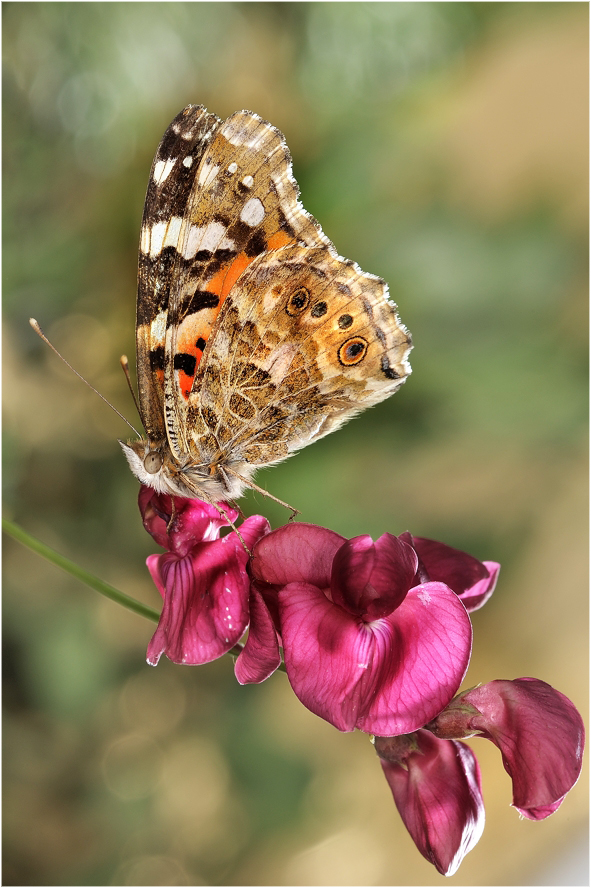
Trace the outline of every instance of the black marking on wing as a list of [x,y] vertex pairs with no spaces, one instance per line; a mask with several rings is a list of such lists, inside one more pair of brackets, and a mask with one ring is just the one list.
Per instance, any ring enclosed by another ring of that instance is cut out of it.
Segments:
[[186,314],[192,314],[208,308],[214,308],[218,306],[220,298],[218,294],[204,290],[196,290],[189,303],[186,308]]
[[396,379],[400,378],[400,374],[399,374],[391,368],[387,355],[383,355],[381,362],[381,368],[386,378],[391,379]]
[[177,353],[174,357],[173,365],[175,370],[180,370],[187,374],[190,377],[195,375],[196,361],[195,356],[185,353]]
[[150,351],[150,366],[152,371],[164,369],[165,355],[163,346],[160,345]]

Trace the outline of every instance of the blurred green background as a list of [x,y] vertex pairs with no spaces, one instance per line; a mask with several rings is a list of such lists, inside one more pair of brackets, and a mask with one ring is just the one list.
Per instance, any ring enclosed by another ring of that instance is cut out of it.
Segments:
[[[342,254],[385,279],[415,342],[412,377],[395,397],[256,480],[311,520],[347,534],[413,531],[503,563],[498,592],[474,620],[474,656],[464,687],[498,678],[539,676],[564,692],[587,713],[587,431],[588,5],[578,3],[7,3],[3,4],[4,239],[4,515],[117,587],[159,608],[143,559],[157,548],[140,525],[136,485],[117,444],[127,428],[49,352],[27,325],[33,315],[70,362],[135,423],[134,409],[117,358],[133,354],[137,242],[149,167],[160,137],[173,116],[188,103],[202,103],[223,118],[241,107],[255,111],[285,132],[304,201]],[[4,550],[4,885],[402,885],[443,884],[444,880],[419,855],[402,826],[372,747],[364,734],[341,734],[300,706],[281,673],[258,687],[238,687],[229,657],[200,668],[145,665],[145,649],[154,626],[110,603],[5,537]],[[487,819],[484,837],[447,885],[587,885],[586,773],[555,816],[542,823],[522,822],[510,804],[510,781],[492,744],[471,740],[482,766]],[[265,513],[275,526],[286,521],[285,510],[249,494],[244,511]]]

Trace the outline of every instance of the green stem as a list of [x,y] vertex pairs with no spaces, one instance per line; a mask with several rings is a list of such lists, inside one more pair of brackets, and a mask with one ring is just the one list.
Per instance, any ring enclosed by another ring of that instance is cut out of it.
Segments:
[[2,523],[3,530],[16,540],[78,579],[108,598],[152,621],[158,622],[160,615],[158,611],[118,590],[77,565],[29,534],[20,527],[7,519],[3,518]]
[[[2,518],[2,529],[14,539],[89,586],[96,591],[126,608],[154,622],[158,622],[160,615],[158,611],[124,593],[93,575],[40,541],[12,522],[7,519]],[[244,646],[237,643],[228,653],[234,657],[238,657]],[[285,672],[285,667],[283,662],[279,665],[279,670]]]

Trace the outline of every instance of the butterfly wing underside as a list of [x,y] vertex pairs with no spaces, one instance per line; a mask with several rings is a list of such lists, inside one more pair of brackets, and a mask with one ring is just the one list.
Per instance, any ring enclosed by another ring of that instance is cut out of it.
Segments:
[[202,458],[238,463],[260,466],[272,464],[330,432],[364,408],[380,402],[397,390],[409,373],[410,336],[398,318],[396,307],[386,299],[386,283],[322,248],[291,246],[257,259],[239,279],[226,300],[197,377],[198,391],[191,397],[192,427],[198,435]]
[[228,295],[249,266],[259,257],[291,244],[330,249],[332,245],[322,232],[319,225],[299,204],[297,185],[291,173],[291,156],[280,132],[251,112],[243,111],[234,114],[219,127],[201,158],[179,236],[176,284],[170,295],[165,351],[165,416],[170,446],[180,462],[190,455],[199,461],[201,428],[195,425],[197,418],[192,408],[199,399],[200,381],[198,375],[200,363],[215,336],[218,316]]
[[166,440],[178,465],[253,467],[271,464],[333,430],[358,411],[389,396],[409,374],[410,338],[388,298],[385,283],[339,255],[318,224],[301,206],[287,146],[281,132],[249,111],[236,112],[223,123],[200,106],[188,106],[168,127],[154,160],[143,219],[140,253],[137,349],[141,415],[150,440]]
[[149,439],[153,441],[165,441],[164,394],[165,341],[171,295],[175,284],[179,255],[177,249],[181,226],[195,179],[195,172],[204,151],[220,123],[219,119],[201,106],[189,106],[177,115],[165,132],[155,155],[150,174],[143,215],[140,242],[136,328],[136,349],[140,415]]

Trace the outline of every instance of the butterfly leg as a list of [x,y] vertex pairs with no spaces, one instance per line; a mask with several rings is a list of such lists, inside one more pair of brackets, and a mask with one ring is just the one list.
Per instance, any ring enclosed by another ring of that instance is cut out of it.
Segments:
[[236,526],[230,519],[225,510],[221,508],[218,504],[213,504],[220,514],[228,523],[236,533],[240,541],[248,556],[251,557],[252,553],[247,546],[239,530]]
[[289,520],[293,520],[296,515],[300,514],[300,511],[274,496],[256,484],[251,480],[245,478],[226,465],[221,471],[226,472],[237,478],[249,487],[255,490],[265,496],[273,500],[292,512],[292,515]]
[[239,505],[239,504],[234,501],[228,501],[228,503],[231,507],[237,511],[239,516],[242,520],[246,520],[246,517]]
[[171,515],[169,520],[167,524],[167,532],[170,532],[176,516],[176,512],[175,501],[174,496],[171,496]]

